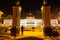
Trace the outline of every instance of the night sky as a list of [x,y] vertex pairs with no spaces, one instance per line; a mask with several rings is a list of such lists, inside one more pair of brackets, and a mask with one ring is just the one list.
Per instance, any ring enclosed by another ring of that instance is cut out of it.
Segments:
[[[20,2],[21,7],[22,5],[22,12],[27,12],[31,11],[34,12],[36,11],[37,12],[36,10],[40,10],[40,8],[42,5],[43,0],[19,0]],[[16,5],[15,4],[15,0],[0,0],[0,10],[1,10],[6,14],[12,14],[12,6]],[[60,7],[60,0],[47,0],[49,5],[51,5],[52,9],[54,9],[56,7]],[[28,13],[26,13],[26,14],[27,14]],[[35,13],[35,15],[36,15],[36,14]]]

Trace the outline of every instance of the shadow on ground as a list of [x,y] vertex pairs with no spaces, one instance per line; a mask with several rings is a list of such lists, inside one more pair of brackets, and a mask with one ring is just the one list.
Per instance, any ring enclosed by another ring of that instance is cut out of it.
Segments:
[[22,39],[16,39],[19,40],[42,40],[44,39],[40,38],[29,36],[31,37],[20,38]]

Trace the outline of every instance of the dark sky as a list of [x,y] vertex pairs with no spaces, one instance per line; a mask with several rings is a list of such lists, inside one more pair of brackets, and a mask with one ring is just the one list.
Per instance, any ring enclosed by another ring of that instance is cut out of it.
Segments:
[[[21,5],[23,10],[22,11],[22,12],[26,12],[32,10],[30,11],[40,10],[40,8],[42,5],[43,0],[20,0],[20,4],[21,2],[20,6]],[[6,14],[12,14],[12,6],[15,5],[15,3],[14,5],[15,0],[0,0],[0,10],[1,10]],[[47,0],[49,5],[51,5],[52,9],[56,7],[60,7],[60,0]]]

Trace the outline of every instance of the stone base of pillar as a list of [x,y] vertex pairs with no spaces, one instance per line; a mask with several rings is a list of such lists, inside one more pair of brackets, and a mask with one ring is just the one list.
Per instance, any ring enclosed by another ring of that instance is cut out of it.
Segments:
[[52,36],[52,32],[53,32],[52,28],[46,27],[45,26],[44,31],[45,36]]
[[19,28],[13,27],[11,29],[11,34],[12,36],[16,36],[19,35],[20,31]]
[[46,27],[45,26],[44,31],[45,36],[54,36],[54,37],[59,35],[57,31],[52,30],[52,28],[48,27]]
[[16,27],[12,27],[11,30],[11,34],[12,36],[16,36]]

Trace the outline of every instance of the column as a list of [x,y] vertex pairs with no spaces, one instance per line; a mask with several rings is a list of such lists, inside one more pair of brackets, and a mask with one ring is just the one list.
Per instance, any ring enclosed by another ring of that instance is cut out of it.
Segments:
[[45,36],[51,36],[52,34],[52,30],[50,20],[50,10],[51,6],[48,5],[46,0],[44,0],[43,3],[45,5],[42,5],[41,9],[43,22],[44,22],[44,28],[43,28]]
[[17,33],[19,36],[20,28],[20,22],[21,10],[21,6],[15,6],[11,7],[13,8],[13,25],[12,23],[13,28],[16,28],[16,32],[19,32]]

